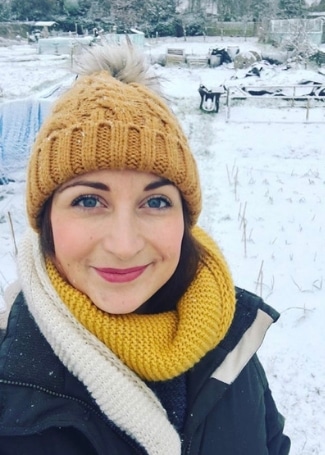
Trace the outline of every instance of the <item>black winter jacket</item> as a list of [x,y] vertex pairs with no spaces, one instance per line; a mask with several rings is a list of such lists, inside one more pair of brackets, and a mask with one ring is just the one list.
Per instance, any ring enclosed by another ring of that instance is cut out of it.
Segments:
[[[126,455],[147,454],[141,446],[118,428],[103,414],[83,384],[67,370],[53,352],[50,346],[39,330],[28,310],[22,294],[19,294],[12,308],[7,331],[0,347],[0,455]],[[255,342],[253,350],[250,334],[259,326],[259,317],[277,319],[279,315],[258,297],[243,290],[237,290],[237,303],[235,317],[225,339],[186,374],[187,394],[187,413],[182,438],[182,455],[288,455],[291,441],[283,434],[284,419],[277,411],[262,367],[255,353],[257,346]],[[256,338],[263,339],[263,333]]]

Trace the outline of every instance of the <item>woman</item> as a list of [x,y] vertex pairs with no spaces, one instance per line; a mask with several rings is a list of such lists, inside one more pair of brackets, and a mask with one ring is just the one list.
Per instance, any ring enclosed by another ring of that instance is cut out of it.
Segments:
[[27,181],[27,211],[30,227],[19,248],[18,261],[21,289],[12,308],[0,352],[0,455],[25,454],[73,454],[228,455],[288,455],[290,442],[283,434],[283,419],[276,409],[263,369],[255,354],[269,326],[279,315],[255,295],[234,287],[227,265],[216,244],[196,225],[201,208],[201,192],[196,165],[181,127],[157,91],[156,80],[151,77],[142,57],[127,47],[108,48],[98,47],[89,52],[81,64],[77,81],[58,101],[39,132],[30,157]]

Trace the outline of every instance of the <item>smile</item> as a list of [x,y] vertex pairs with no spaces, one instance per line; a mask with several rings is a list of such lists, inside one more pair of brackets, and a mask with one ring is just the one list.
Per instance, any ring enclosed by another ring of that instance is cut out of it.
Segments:
[[93,268],[99,275],[101,277],[106,281],[112,283],[125,283],[133,281],[139,277],[146,270],[148,266],[147,265],[125,269],[105,268]]

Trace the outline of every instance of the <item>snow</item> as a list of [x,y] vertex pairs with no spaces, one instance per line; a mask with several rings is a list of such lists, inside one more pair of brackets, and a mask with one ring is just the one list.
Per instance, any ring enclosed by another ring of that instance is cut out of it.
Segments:
[[[323,324],[325,320],[325,231],[325,193],[324,104],[317,102],[308,112],[304,103],[291,104],[269,98],[253,97],[241,102],[234,101],[229,113],[222,97],[218,114],[199,111],[198,85],[214,86],[293,85],[305,80],[314,80],[325,84],[324,71],[311,65],[306,69],[293,65],[288,69],[285,64],[264,66],[261,76],[245,77],[247,70],[236,70],[231,63],[214,68],[162,67],[156,63],[169,47],[185,48],[188,54],[207,55],[209,48],[238,45],[241,51],[261,50],[261,45],[254,40],[209,38],[186,39],[153,40],[144,47],[156,72],[164,77],[164,90],[189,139],[200,170],[203,193],[203,210],[199,222],[216,240],[224,252],[237,285],[257,293],[281,313],[280,320],[270,328],[260,353],[278,408],[286,418],[286,432],[292,439],[292,455],[325,455],[325,349]],[[41,97],[71,83],[70,56],[39,55],[35,47],[22,43],[0,48],[0,89],[3,101]],[[26,227],[24,201],[25,175],[25,162],[22,158],[8,176],[16,181],[0,187],[0,294],[16,278],[15,259],[15,245]]]

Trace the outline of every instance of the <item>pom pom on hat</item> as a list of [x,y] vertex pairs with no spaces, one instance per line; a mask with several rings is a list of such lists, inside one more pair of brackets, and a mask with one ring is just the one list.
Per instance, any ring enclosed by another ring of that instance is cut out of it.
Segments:
[[87,52],[84,58],[77,63],[78,78],[71,88],[56,102],[52,111],[43,124],[33,146],[28,168],[26,202],[29,222],[37,232],[40,228],[40,218],[44,203],[61,184],[78,175],[102,169],[112,169],[117,170],[130,169],[157,174],[172,181],[180,191],[188,206],[192,225],[196,224],[201,208],[201,192],[197,168],[186,138],[179,123],[158,92],[157,78],[151,76],[143,56],[128,46],[96,46]]

